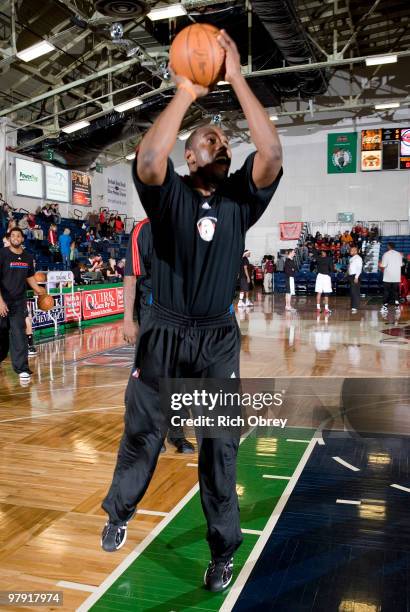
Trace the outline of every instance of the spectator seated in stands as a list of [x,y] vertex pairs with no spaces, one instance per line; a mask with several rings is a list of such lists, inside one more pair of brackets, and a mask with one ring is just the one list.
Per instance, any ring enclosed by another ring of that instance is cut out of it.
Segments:
[[36,221],[36,217],[34,213],[30,213],[27,218],[29,227],[31,231],[32,237],[33,239],[38,240],[43,240],[44,236],[43,230],[40,228]]
[[117,273],[118,273],[122,280],[124,279],[125,267],[125,259],[123,258],[117,263],[116,268],[115,267]]
[[120,216],[117,216],[115,220],[114,226],[116,234],[119,235],[123,234],[125,229],[124,224]]
[[342,244],[347,244],[349,245],[354,242],[352,236],[348,230],[347,230],[342,234],[341,239]]
[[380,237],[379,232],[379,230],[377,226],[372,226],[369,233],[369,240],[372,241],[378,241]]
[[6,232],[7,235],[13,228],[17,227],[17,221],[13,218],[9,218],[7,227]]
[[17,226],[22,230],[25,237],[29,239],[33,238],[32,237],[32,232],[29,223],[28,218],[28,214],[24,214],[19,221]]
[[94,255],[88,258],[89,263],[87,267],[87,271],[82,275],[84,279],[89,280],[96,282],[103,282],[104,279],[102,271],[103,267],[102,256]]
[[117,264],[115,259],[114,258],[110,258],[107,265],[105,269],[105,275],[107,282],[118,282],[122,280],[122,276],[121,275],[117,270]]
[[54,211],[52,210],[51,205],[52,204],[45,204],[41,209],[39,215],[47,222],[53,222]]
[[53,203],[52,205],[51,203],[50,209],[53,221],[57,226],[61,221],[61,216],[59,211],[59,207],[58,203]]

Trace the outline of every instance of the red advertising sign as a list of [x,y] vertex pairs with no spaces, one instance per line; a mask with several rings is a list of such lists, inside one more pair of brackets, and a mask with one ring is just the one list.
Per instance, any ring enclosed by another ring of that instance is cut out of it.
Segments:
[[280,224],[280,240],[298,240],[302,231],[303,222],[284,222]]
[[69,293],[64,295],[65,311],[65,321],[69,322],[81,320],[81,292],[75,292],[73,297],[71,293]]
[[123,286],[113,288],[88,290],[81,292],[81,296],[83,315],[83,320],[88,320],[100,317],[124,313],[123,290]]

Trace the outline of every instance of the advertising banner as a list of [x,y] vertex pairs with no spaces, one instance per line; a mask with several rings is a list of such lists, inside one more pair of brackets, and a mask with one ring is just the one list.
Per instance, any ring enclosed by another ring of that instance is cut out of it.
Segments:
[[46,166],[45,170],[46,172],[46,197],[47,199],[59,202],[70,202],[69,183],[69,171],[52,166]]
[[113,288],[88,290],[82,292],[81,297],[83,317],[84,320],[88,320],[100,317],[124,313],[123,286]]
[[328,134],[328,173],[356,173],[357,157],[357,133],[336,133],[334,134]]
[[382,129],[375,129],[371,130],[362,130],[361,137],[361,171],[380,171],[382,168]]
[[74,292],[73,296],[71,293],[64,294],[65,314],[65,322],[71,322],[81,320],[81,292]]
[[15,158],[16,170],[16,194],[30,197],[41,198],[43,197],[43,175],[42,164],[19,158]]
[[302,230],[303,222],[285,222],[280,224],[280,240],[298,240],[300,236]]
[[113,178],[107,177],[107,202],[108,206],[112,209],[116,209],[125,207],[127,202],[127,192],[126,185],[125,181],[120,180]]
[[32,323],[33,329],[39,329],[54,326],[54,321],[52,317],[57,320],[57,323],[60,324],[64,322],[64,309],[62,300],[60,295],[54,295],[54,302],[55,306],[51,311],[47,311],[35,310],[35,299],[33,298],[28,300],[28,306],[30,310],[32,317]]
[[410,169],[410,128],[404,128],[406,129],[401,129],[400,134],[400,169]]
[[71,171],[72,193],[72,203],[75,205],[91,207],[91,176],[87,173],[82,172],[78,171]]

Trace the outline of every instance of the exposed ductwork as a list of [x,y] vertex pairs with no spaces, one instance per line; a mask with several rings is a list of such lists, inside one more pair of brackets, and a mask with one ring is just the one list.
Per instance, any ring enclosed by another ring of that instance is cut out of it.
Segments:
[[[188,18],[179,18],[177,31],[172,30],[173,25],[168,22],[145,23],[149,34],[165,47],[176,33],[191,22],[190,17],[199,22],[208,22],[225,29],[237,42],[241,52],[241,62],[253,71],[312,62],[316,61],[306,35],[290,0],[253,0],[251,16],[243,3],[210,5],[193,9]],[[88,168],[100,153],[115,142],[126,141],[139,132],[140,118],[143,117],[145,122],[153,121],[166,102],[163,96],[156,96],[142,107],[121,115],[114,113],[93,121],[87,129],[68,137],[62,134],[55,140],[49,139],[19,150],[24,153],[47,160],[47,150],[53,148],[55,163],[72,168]],[[298,98],[308,99],[327,90],[327,76],[325,70],[317,70],[251,78],[248,82],[263,105],[268,108],[279,106],[283,100]],[[200,109],[211,116],[215,113],[223,112],[232,127],[232,115],[239,117],[240,109],[235,95],[229,86],[217,89],[198,102]],[[19,145],[30,139],[22,130],[18,134]],[[196,121],[192,112],[191,125]],[[141,65],[141,75],[146,70]],[[253,28],[249,28],[250,16]],[[107,5],[113,6],[108,0]]]
[[[252,9],[268,32],[272,40],[279,50],[284,60],[286,65],[292,66],[317,61],[311,47],[306,33],[296,13],[292,0],[252,0]],[[297,89],[303,98],[309,98],[314,95],[323,94],[327,89],[329,79],[324,70],[312,70],[312,71],[293,74],[294,80],[293,86]],[[286,87],[292,89],[291,83],[287,82]],[[285,79],[289,81],[289,74]]]

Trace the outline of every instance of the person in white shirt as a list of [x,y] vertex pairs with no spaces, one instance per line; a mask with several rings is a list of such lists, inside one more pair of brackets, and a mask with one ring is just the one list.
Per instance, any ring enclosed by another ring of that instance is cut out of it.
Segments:
[[396,308],[400,308],[399,297],[401,273],[401,268],[403,261],[402,254],[395,250],[395,245],[392,241],[387,244],[387,250],[383,256],[382,260],[379,264],[379,268],[383,271],[383,286],[384,288],[383,303],[381,310],[382,314],[388,311],[388,304],[393,301]]
[[362,272],[363,264],[362,258],[358,255],[358,251],[357,247],[353,246],[350,250],[350,254],[351,256],[349,262],[348,274],[350,285],[351,311],[353,314],[357,312],[360,302],[360,276]]

